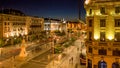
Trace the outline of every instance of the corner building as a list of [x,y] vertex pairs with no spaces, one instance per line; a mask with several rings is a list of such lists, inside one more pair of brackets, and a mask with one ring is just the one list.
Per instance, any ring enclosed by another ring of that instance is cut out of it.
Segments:
[[86,44],[87,50],[87,68],[120,68],[120,0],[86,0],[84,6],[86,10],[86,22],[88,27],[87,34]]

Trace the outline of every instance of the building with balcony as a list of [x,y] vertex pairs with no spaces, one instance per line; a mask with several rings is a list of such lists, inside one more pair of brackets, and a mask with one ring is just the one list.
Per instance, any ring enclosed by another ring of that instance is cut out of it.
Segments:
[[44,30],[50,32],[57,31],[55,30],[60,31],[61,31],[61,26],[62,28],[61,24],[62,26],[62,21],[58,19],[46,18],[44,18]]
[[28,42],[31,38],[31,35],[35,35],[36,38],[37,36],[36,40],[38,38],[41,31],[43,31],[43,23],[44,19],[35,17],[27,16],[25,14],[18,10],[10,9],[3,9],[5,10],[1,10],[0,13],[0,39],[2,39],[5,46],[6,45],[10,45],[20,43],[20,41],[23,39],[21,38],[25,38]]
[[26,16],[26,22],[29,22],[27,23],[28,37],[28,41],[39,40],[40,40],[41,37],[40,37],[42,33],[40,32],[44,31],[44,19],[42,18],[36,17]]
[[88,27],[87,34],[86,46],[87,48],[87,65],[85,65],[89,68],[119,68],[120,64],[119,66],[120,60],[120,52],[119,54],[120,50],[120,0],[86,0],[84,6],[86,10],[86,22]]
[[44,18],[44,30],[45,30],[48,37],[52,36],[53,34],[54,36],[54,32],[59,31],[61,32],[62,30],[62,21],[58,19],[48,18]]
[[72,36],[70,35],[74,34],[76,36],[77,36],[87,31],[85,30],[87,29],[86,26],[84,22],[80,20],[81,21],[68,21],[67,24],[67,29],[68,35]]

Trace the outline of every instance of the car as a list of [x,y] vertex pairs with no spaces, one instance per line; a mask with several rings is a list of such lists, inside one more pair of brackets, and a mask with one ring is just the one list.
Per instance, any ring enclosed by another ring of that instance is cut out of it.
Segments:
[[80,54],[80,63],[81,65],[85,65],[86,63],[86,56],[82,54]]

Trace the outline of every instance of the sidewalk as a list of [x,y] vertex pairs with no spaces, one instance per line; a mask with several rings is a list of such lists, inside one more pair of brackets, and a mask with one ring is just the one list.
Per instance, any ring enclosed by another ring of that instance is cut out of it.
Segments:
[[[67,49],[66,56],[65,57],[60,59],[61,60],[56,61],[58,60],[53,60],[51,63],[46,66],[46,68],[74,68],[76,63],[78,63],[75,61],[79,59],[76,58],[77,51],[76,53],[76,47],[74,46],[69,47]],[[73,61],[72,62],[70,61],[71,57],[73,57]]]
[[[67,55],[59,60],[54,60],[50,62],[52,63],[50,63],[45,67],[48,68],[86,68],[86,66],[84,65],[80,65],[80,59],[79,55],[81,51],[81,42],[80,44],[81,40],[80,39],[76,40],[76,42],[74,44],[74,46],[71,46],[66,49],[65,49],[63,53],[64,53]],[[79,51],[78,49],[79,46]],[[79,42],[79,43],[78,44],[78,42]]]

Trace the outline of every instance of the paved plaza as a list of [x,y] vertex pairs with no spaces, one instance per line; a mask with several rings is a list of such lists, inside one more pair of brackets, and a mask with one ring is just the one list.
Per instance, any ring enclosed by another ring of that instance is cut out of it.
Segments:
[[[65,49],[63,53],[65,54],[65,56],[61,58],[58,57],[60,56],[56,54],[56,55],[51,54],[50,50],[50,46],[51,43],[46,44],[49,45],[49,46],[45,46],[47,45],[41,47],[41,50],[37,52],[38,51],[33,52],[31,51],[27,51],[28,55],[27,57],[21,60],[20,60],[18,56],[12,57],[11,57],[8,59],[4,61],[2,61],[1,65],[0,63],[0,68],[34,68],[32,67],[37,68],[86,68],[85,65],[80,65],[79,56],[81,48],[80,49],[81,45],[81,42],[80,44],[81,40],[79,39],[77,40],[76,40],[74,44],[72,45],[74,46],[71,46]],[[80,48],[78,51],[78,47]],[[60,59],[55,59],[58,58]]]

